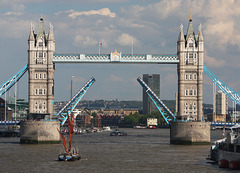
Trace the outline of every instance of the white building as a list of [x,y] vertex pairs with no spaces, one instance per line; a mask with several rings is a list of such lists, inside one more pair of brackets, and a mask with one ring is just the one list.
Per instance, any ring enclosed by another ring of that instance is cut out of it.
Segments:
[[216,114],[219,115],[226,115],[228,112],[228,99],[226,95],[227,94],[224,94],[220,89],[216,94]]

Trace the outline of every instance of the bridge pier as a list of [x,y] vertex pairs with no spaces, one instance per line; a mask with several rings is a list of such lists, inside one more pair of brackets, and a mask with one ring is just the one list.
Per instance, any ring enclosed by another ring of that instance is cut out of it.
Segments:
[[56,129],[60,129],[60,122],[58,121],[40,121],[30,120],[28,121],[21,121],[20,126],[20,143],[27,144],[34,144],[47,143],[45,144],[54,143],[59,143],[61,142],[59,133]]
[[210,122],[179,122],[175,121],[177,122],[171,122],[170,133],[170,144],[191,145],[194,144],[200,145],[205,144],[210,144]]

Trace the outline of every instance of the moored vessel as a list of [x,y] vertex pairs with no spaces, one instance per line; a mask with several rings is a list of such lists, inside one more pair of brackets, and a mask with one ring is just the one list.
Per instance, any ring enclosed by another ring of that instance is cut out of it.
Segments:
[[231,132],[227,134],[227,137],[217,141],[215,141],[215,145],[212,146],[210,152],[209,158],[208,159],[215,161],[219,166],[221,168],[229,168],[233,169],[240,170],[240,125],[236,125],[231,128]]

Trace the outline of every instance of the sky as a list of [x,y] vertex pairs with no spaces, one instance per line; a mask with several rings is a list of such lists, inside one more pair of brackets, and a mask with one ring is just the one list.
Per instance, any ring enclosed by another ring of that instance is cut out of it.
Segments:
[[[20,70],[23,66],[27,64],[28,58],[27,52],[28,48],[28,37],[31,23],[33,24],[35,33],[37,33],[42,8],[45,30],[48,34],[50,22],[53,25],[54,35],[56,43],[56,53],[81,53],[85,54],[92,53],[98,53],[98,44],[100,40],[102,43],[101,53],[106,53],[114,52],[116,49],[123,54],[130,54],[132,40],[134,40],[133,54],[177,54],[177,41],[180,30],[180,25],[183,24],[183,30],[186,35],[191,10],[194,30],[198,34],[198,27],[201,23],[203,35],[205,50],[204,62],[208,69],[218,76],[224,82],[238,92],[240,84],[239,76],[240,72],[240,25],[238,24],[240,20],[240,1],[232,0],[111,0],[50,0],[0,0],[0,57],[1,61],[0,66],[0,83],[3,83]],[[84,96],[83,100],[96,100],[100,99],[111,100],[142,100],[142,88],[136,79],[143,74],[160,74],[160,98],[164,100],[173,100],[177,91],[177,65],[120,64],[56,64],[55,77],[55,101],[64,101],[70,99],[71,79],[73,82],[73,93],[76,93],[92,76],[97,80]],[[208,77],[204,74],[203,103],[212,103],[212,83]],[[28,76],[26,73],[17,86],[18,90],[18,97],[27,99],[28,89]],[[13,95],[14,89],[12,89],[8,95]]]

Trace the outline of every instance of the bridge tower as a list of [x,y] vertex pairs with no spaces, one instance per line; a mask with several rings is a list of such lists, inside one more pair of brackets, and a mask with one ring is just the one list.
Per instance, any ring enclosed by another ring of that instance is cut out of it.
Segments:
[[29,113],[45,113],[50,114],[50,119],[54,112],[54,77],[55,67],[52,61],[53,57],[53,53],[55,52],[55,42],[52,25],[50,23],[50,27],[48,35],[45,33],[44,24],[43,18],[41,13],[39,28],[37,34],[34,33],[34,29],[31,24],[30,32],[28,40],[28,55],[29,89],[28,93],[29,107]]
[[177,50],[179,59],[179,63],[177,67],[178,79],[178,114],[177,118],[183,120],[187,120],[202,121],[203,111],[202,112],[203,107],[202,104],[203,74],[204,52],[204,44],[203,37],[201,29],[201,23],[199,26],[198,35],[195,35],[193,28],[191,15],[190,18],[186,36],[183,33],[183,25],[180,26],[180,32],[177,44]]

